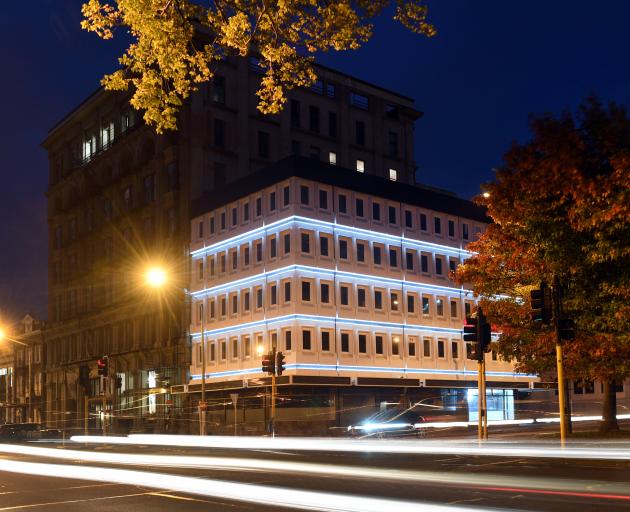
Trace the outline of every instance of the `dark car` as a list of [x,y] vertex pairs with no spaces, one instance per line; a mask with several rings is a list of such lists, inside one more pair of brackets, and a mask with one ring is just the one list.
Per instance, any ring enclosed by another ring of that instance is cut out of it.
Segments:
[[410,409],[393,409],[380,411],[363,420],[358,425],[352,425],[347,427],[348,432],[352,435],[357,436],[371,436],[378,437],[391,436],[420,435],[421,431],[415,426],[425,421],[422,416]]
[[61,437],[61,431],[57,429],[46,429],[41,423],[12,423],[10,424],[0,425],[0,442],[14,442],[36,440]]

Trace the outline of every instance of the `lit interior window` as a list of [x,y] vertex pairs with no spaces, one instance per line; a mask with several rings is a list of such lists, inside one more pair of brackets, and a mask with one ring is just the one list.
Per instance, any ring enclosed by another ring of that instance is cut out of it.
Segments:
[[356,164],[356,169],[357,171],[362,173],[365,172],[365,164],[364,160],[357,159]]
[[389,179],[393,181],[397,181],[397,170],[389,168]]

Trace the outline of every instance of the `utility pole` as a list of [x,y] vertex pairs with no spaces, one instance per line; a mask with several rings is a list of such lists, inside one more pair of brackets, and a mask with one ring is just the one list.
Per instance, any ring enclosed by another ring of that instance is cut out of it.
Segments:
[[558,391],[560,419],[560,431],[561,445],[564,449],[567,432],[566,403],[566,391],[563,366],[563,355],[561,333],[560,334],[561,323],[560,318],[562,310],[561,303],[561,292],[559,280],[555,275],[553,286],[553,314],[556,343],[556,358],[558,378]]
[[201,394],[201,398],[198,409],[199,409],[200,435],[205,437],[206,433],[206,412],[207,408],[206,403],[205,382],[206,372],[206,357],[205,334],[205,328],[204,324],[205,316],[205,299],[200,303],[201,325],[201,349],[202,355],[201,359],[202,365]]

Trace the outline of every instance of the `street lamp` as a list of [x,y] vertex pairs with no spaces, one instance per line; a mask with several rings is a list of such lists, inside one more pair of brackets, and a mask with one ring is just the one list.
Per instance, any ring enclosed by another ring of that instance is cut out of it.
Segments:
[[148,285],[154,288],[158,289],[163,287],[166,283],[168,279],[166,271],[160,267],[150,267],[145,274],[145,280]]

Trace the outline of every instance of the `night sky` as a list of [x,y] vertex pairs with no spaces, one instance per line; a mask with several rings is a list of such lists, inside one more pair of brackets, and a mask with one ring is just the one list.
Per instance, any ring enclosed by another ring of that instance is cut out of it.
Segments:
[[[528,138],[528,114],[574,109],[581,99],[591,94],[626,104],[630,104],[630,68],[628,64],[630,1],[524,0],[428,0],[432,19],[439,32],[432,40],[412,34],[387,19],[381,20],[370,43],[358,52],[322,55],[320,62],[416,99],[416,107],[426,114],[416,124],[416,158],[421,182],[453,190],[465,198],[477,194],[481,182],[489,180],[511,142]],[[35,0],[28,2],[5,2],[0,15],[0,39],[1,57],[0,94],[3,110],[0,141],[0,171],[3,177],[0,196],[0,322],[30,312],[45,318],[47,285],[47,257],[46,192],[48,177],[47,157],[40,145],[50,127],[98,87],[100,76],[115,69],[124,41],[105,42],[79,29],[81,0]]]

